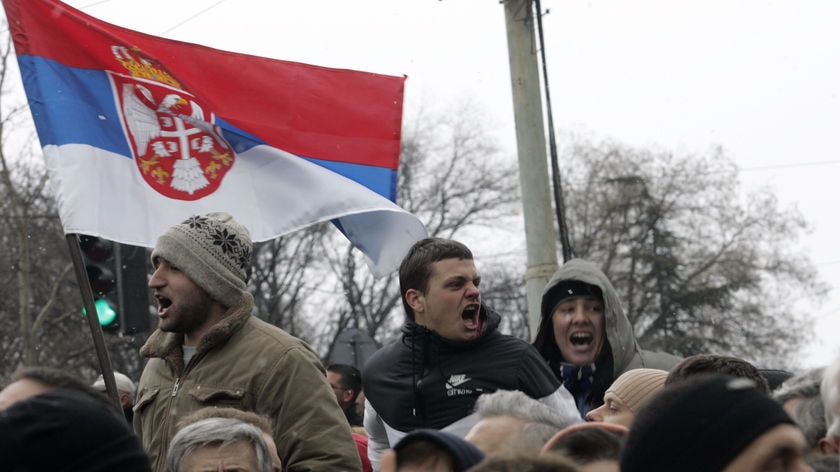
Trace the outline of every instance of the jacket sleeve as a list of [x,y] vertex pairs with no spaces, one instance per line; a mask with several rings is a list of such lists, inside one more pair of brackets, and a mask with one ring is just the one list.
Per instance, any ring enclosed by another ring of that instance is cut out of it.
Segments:
[[583,421],[577,407],[574,399],[570,392],[563,386],[561,385],[556,391],[544,397],[538,398],[540,402],[558,411],[560,419],[567,423],[569,426],[580,423]]
[[532,345],[526,345],[520,356],[518,375],[518,382],[522,391],[532,398],[538,399],[549,395],[557,391],[562,384],[551,370],[548,363]]
[[390,446],[386,430],[382,420],[370,402],[366,398],[365,403],[364,425],[366,434],[368,438],[368,458],[374,471],[380,471],[380,466],[381,456]]
[[271,370],[264,385],[257,394],[259,398],[257,405],[268,405],[269,411],[262,412],[272,418],[274,425],[274,439],[286,470],[291,472],[314,471],[352,471],[361,470],[361,461],[348,423],[325,377],[324,368],[314,353],[304,345],[292,347],[273,365],[264,367]]
[[554,374],[548,364],[536,350],[530,344],[523,354],[520,366],[519,381],[523,392],[558,411],[562,419],[570,425],[581,422],[581,416],[577,408],[575,400],[571,393],[564,387]]

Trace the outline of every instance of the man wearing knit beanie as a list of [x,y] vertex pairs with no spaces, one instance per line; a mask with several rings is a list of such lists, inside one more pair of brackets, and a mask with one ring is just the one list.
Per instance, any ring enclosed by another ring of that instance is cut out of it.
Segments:
[[168,448],[179,419],[203,407],[226,406],[254,412],[270,419],[278,454],[289,471],[304,470],[334,471],[358,470],[361,466],[350,429],[326,379],[324,369],[317,356],[306,343],[252,315],[254,301],[246,286],[251,260],[252,244],[248,230],[226,212],[193,216],[173,226],[160,236],[152,253],[155,270],[149,282],[158,303],[158,326],[141,349],[141,355],[149,359],[140,379],[135,407],[134,427],[151,458],[154,471],[163,472]]
[[803,435],[780,405],[761,390],[749,379],[716,374],[693,378],[665,387],[642,407],[635,419],[622,452],[620,467],[621,472],[714,472],[811,471],[803,459],[807,446]]
[[586,417],[587,421],[605,422],[630,427],[636,414],[644,402],[663,388],[668,372],[663,370],[642,368],[629,370],[617,378],[605,392],[603,405],[587,413]]

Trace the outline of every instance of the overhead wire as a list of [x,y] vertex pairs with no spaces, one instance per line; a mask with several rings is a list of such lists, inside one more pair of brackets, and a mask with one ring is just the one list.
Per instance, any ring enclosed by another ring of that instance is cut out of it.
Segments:
[[226,0],[220,0],[212,5],[200,11],[178,23],[160,33],[162,35],[166,34],[181,26],[216,7]]
[[[215,8],[226,0],[218,0],[217,2],[193,14],[181,21],[161,32],[160,35],[164,35],[202,15]],[[112,2],[114,0],[101,0],[78,7],[79,10],[83,10],[106,3]]]
[[97,2],[96,2],[86,5],[78,7],[79,10],[83,10],[88,8],[113,1],[114,0],[102,0]]
[[553,117],[547,69],[542,19],[543,12],[541,6],[540,0],[534,0],[535,4],[540,56],[542,65],[543,79],[543,85],[546,102],[546,112],[548,124],[549,147],[556,215],[558,222],[560,243],[564,263],[573,257],[574,253],[568,233],[567,217],[561,179]]
[[743,168],[738,169],[743,172],[763,171],[780,169],[806,167],[840,164],[840,160],[829,160],[827,161],[821,161],[786,164],[777,164],[765,166],[762,166]]

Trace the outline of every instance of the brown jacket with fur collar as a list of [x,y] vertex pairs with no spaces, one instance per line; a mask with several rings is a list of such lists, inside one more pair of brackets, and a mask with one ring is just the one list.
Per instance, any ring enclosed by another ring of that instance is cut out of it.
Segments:
[[139,382],[134,421],[135,429],[151,459],[155,471],[166,471],[165,462],[168,445],[175,433],[177,420],[203,407],[209,406],[232,407],[252,411],[271,418],[274,436],[285,471],[360,471],[360,461],[350,428],[325,377],[325,371],[317,356],[307,344],[282,330],[251,315],[254,299],[246,293],[240,303],[228,309],[223,318],[200,341],[195,354],[185,367],[183,360],[183,335],[156,330],[141,349],[141,355],[149,359]]

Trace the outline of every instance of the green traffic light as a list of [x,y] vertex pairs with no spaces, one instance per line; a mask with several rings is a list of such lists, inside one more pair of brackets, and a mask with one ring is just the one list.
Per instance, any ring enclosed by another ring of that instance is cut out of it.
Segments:
[[115,320],[117,316],[117,312],[110,304],[106,299],[100,299],[95,302],[95,306],[97,313],[98,318],[101,325],[106,326],[112,324]]
[[[95,307],[98,319],[101,326],[109,326],[114,322],[117,316],[117,312],[107,300],[103,299],[97,299],[95,302]],[[86,315],[86,309],[83,307],[82,313]]]

